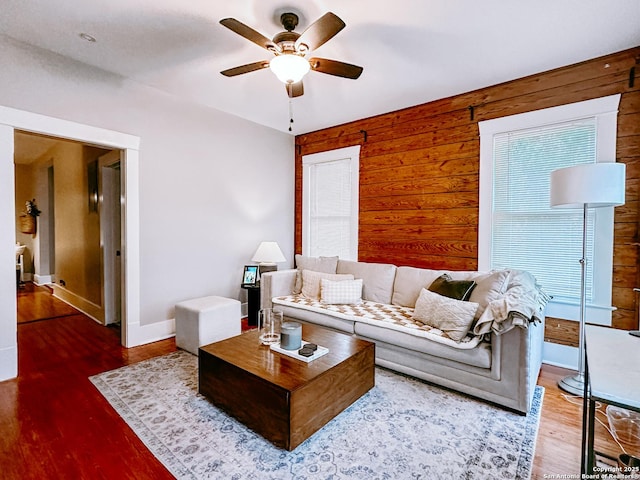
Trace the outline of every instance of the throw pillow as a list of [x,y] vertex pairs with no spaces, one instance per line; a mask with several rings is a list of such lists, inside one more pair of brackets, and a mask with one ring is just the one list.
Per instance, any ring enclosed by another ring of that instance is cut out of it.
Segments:
[[295,256],[295,264],[297,269],[296,276],[296,280],[293,293],[297,294],[301,293],[302,285],[302,276],[301,272],[306,269],[318,272],[331,273],[335,274],[337,269],[338,256],[330,257],[321,256],[319,257],[310,257],[297,254]]
[[502,297],[506,291],[510,274],[509,270],[499,270],[485,275],[480,276],[475,279],[477,285],[473,290],[469,298],[470,301],[478,303],[479,307],[476,313],[476,320],[482,315],[489,303]]
[[413,319],[419,322],[438,329],[445,333],[448,337],[459,343],[467,334],[474,320],[475,313],[479,305],[474,302],[457,300],[432,292],[426,289],[422,289],[414,310]]
[[444,296],[458,300],[468,300],[476,284],[474,280],[453,280],[449,275],[445,273],[432,282],[428,289],[428,290]]
[[363,279],[333,281],[322,277],[321,282],[321,302],[328,304],[358,304],[362,302]]
[[307,298],[315,300],[320,300],[320,283],[322,278],[336,281],[345,280],[352,280],[355,278],[350,274],[335,274],[320,272],[309,270],[302,270],[302,286],[301,293]]

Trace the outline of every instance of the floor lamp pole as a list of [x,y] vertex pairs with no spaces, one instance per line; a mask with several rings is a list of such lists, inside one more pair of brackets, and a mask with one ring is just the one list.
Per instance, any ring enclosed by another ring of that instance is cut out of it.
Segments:
[[585,337],[586,309],[587,227],[587,217],[588,209],[595,208],[615,207],[625,204],[625,181],[626,169],[625,164],[621,163],[603,161],[594,163],[585,163],[557,169],[551,172],[550,181],[550,206],[558,208],[583,208],[583,229],[581,271],[580,311],[579,326],[579,348],[578,371],[577,375],[566,377],[558,382],[559,387],[577,396],[584,396],[586,358]]
[[582,258],[580,259],[581,271],[580,313],[579,320],[579,343],[578,372],[576,375],[568,376],[559,381],[559,387],[568,392],[581,397],[584,393],[585,338],[586,308],[586,274],[587,260],[586,256],[587,234],[587,217],[588,209],[587,204],[583,204],[583,227],[582,250]]

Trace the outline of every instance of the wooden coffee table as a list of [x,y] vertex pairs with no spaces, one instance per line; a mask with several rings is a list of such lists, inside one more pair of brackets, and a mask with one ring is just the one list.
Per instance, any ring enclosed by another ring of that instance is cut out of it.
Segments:
[[312,325],[303,324],[302,339],[326,347],[330,352],[308,363],[271,351],[269,347],[260,345],[257,330],[201,347],[199,351],[199,391],[216,405],[277,446],[291,451],[374,386],[374,369],[375,347],[374,343]]

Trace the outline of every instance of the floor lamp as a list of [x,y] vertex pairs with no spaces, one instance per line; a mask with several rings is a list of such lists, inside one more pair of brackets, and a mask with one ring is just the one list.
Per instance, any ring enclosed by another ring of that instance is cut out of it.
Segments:
[[558,169],[551,173],[550,200],[551,207],[562,208],[583,208],[583,228],[581,268],[580,314],[579,321],[579,343],[578,374],[561,379],[557,385],[564,390],[578,396],[583,396],[584,389],[585,341],[584,337],[586,306],[586,273],[587,213],[589,208],[612,207],[624,204],[625,198],[625,164],[610,162],[602,162],[580,165]]

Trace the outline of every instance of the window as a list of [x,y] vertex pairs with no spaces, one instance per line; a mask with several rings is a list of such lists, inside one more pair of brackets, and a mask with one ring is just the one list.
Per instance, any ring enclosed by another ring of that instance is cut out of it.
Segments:
[[[619,95],[487,121],[480,123],[481,143],[479,248],[479,269],[484,270],[496,268],[516,268],[530,271],[553,297],[546,314],[558,318],[578,319],[581,275],[579,260],[582,256],[582,209],[552,209],[549,205],[550,174],[554,169],[585,163],[615,160],[616,121]],[[589,209],[587,237],[587,317],[590,322],[610,325],[613,241],[613,208]]]
[[303,191],[302,250],[304,255],[313,256],[336,256],[348,260],[357,260],[358,250],[358,228],[359,156],[360,146],[356,146],[303,156]]

